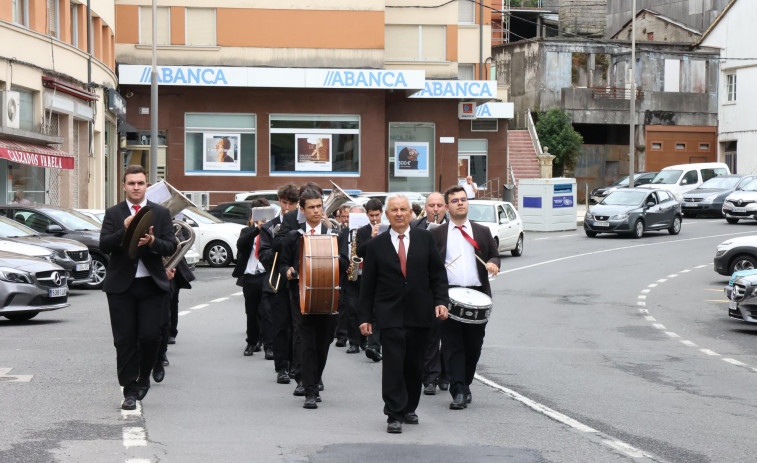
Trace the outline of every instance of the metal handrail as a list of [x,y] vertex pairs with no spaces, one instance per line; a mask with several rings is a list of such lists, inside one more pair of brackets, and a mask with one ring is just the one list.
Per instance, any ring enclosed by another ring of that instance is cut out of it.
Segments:
[[[621,87],[590,87],[593,98],[622,99],[629,100],[631,96],[631,91],[629,88]],[[644,91],[640,88],[637,87],[636,92],[636,99],[639,100],[643,99],[644,95]]]
[[526,122],[529,133],[537,155],[543,155],[543,152],[536,129],[531,114],[530,109],[526,109]]

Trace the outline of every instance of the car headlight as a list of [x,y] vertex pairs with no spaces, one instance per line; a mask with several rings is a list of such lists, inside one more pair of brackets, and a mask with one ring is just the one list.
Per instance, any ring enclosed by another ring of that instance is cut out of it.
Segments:
[[723,255],[728,251],[725,250],[717,250],[715,256],[715,257],[719,257]]
[[4,267],[0,267],[0,280],[15,283],[19,283],[32,284],[32,282],[30,274],[16,269]]
[[628,214],[626,213],[624,214],[619,214],[612,217],[612,220],[624,220],[628,218]]
[[603,196],[606,196],[612,192],[616,191],[617,189],[617,187],[611,187],[613,188],[609,188],[603,192]]
[[590,213],[592,212],[587,211],[584,218],[587,219],[592,220],[593,218],[593,214]]
[[704,203],[712,203],[717,197],[717,195],[712,195],[707,197],[706,197],[701,201]]

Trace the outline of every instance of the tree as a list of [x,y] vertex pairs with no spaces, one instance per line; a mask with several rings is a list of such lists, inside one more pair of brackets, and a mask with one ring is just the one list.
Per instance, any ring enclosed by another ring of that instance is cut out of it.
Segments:
[[544,113],[540,114],[538,121],[535,125],[538,136],[542,146],[548,147],[549,154],[554,155],[553,172],[554,176],[561,176],[566,168],[571,168],[575,165],[583,140],[582,136],[573,129],[571,120],[572,115],[563,111],[559,108],[553,108]]

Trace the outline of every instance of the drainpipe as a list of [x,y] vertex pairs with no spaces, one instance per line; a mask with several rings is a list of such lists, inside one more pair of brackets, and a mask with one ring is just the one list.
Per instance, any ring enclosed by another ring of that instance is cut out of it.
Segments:
[[479,73],[479,80],[483,80],[484,71],[483,48],[483,1],[478,5],[480,10],[480,22],[479,26],[480,32],[480,58],[479,62],[480,66]]

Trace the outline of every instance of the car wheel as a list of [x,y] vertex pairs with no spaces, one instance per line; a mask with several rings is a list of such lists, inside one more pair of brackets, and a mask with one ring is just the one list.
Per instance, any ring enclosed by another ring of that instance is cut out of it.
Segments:
[[585,231],[586,236],[592,238],[597,236],[597,232],[586,230]]
[[683,213],[684,217],[688,218],[692,218],[696,217],[696,214],[691,212],[685,212]]
[[676,216],[673,221],[670,228],[668,228],[669,234],[673,235],[677,235],[680,233],[681,227],[681,218],[677,216]]
[[512,256],[513,256],[517,257],[522,255],[523,250],[524,246],[524,238],[523,234],[520,234],[517,241],[516,246],[511,252]]
[[727,223],[731,224],[735,224],[739,222],[740,219],[736,218],[726,218]]
[[40,313],[37,311],[32,312],[26,312],[9,314],[3,315],[8,319],[12,321],[26,321],[32,319]]
[[744,270],[751,270],[757,268],[757,258],[749,255],[740,255],[732,259],[730,266],[730,274],[737,271]]
[[106,274],[107,263],[106,259],[102,256],[96,254],[92,254],[92,260],[91,262],[93,279],[90,282],[85,284],[85,287],[91,289],[100,289],[103,287],[104,281]]
[[226,243],[219,241],[213,241],[205,248],[205,259],[211,267],[217,268],[229,265],[232,259],[232,251]]
[[633,227],[632,236],[636,239],[642,238],[644,230],[644,226],[643,222],[640,219],[635,222]]

